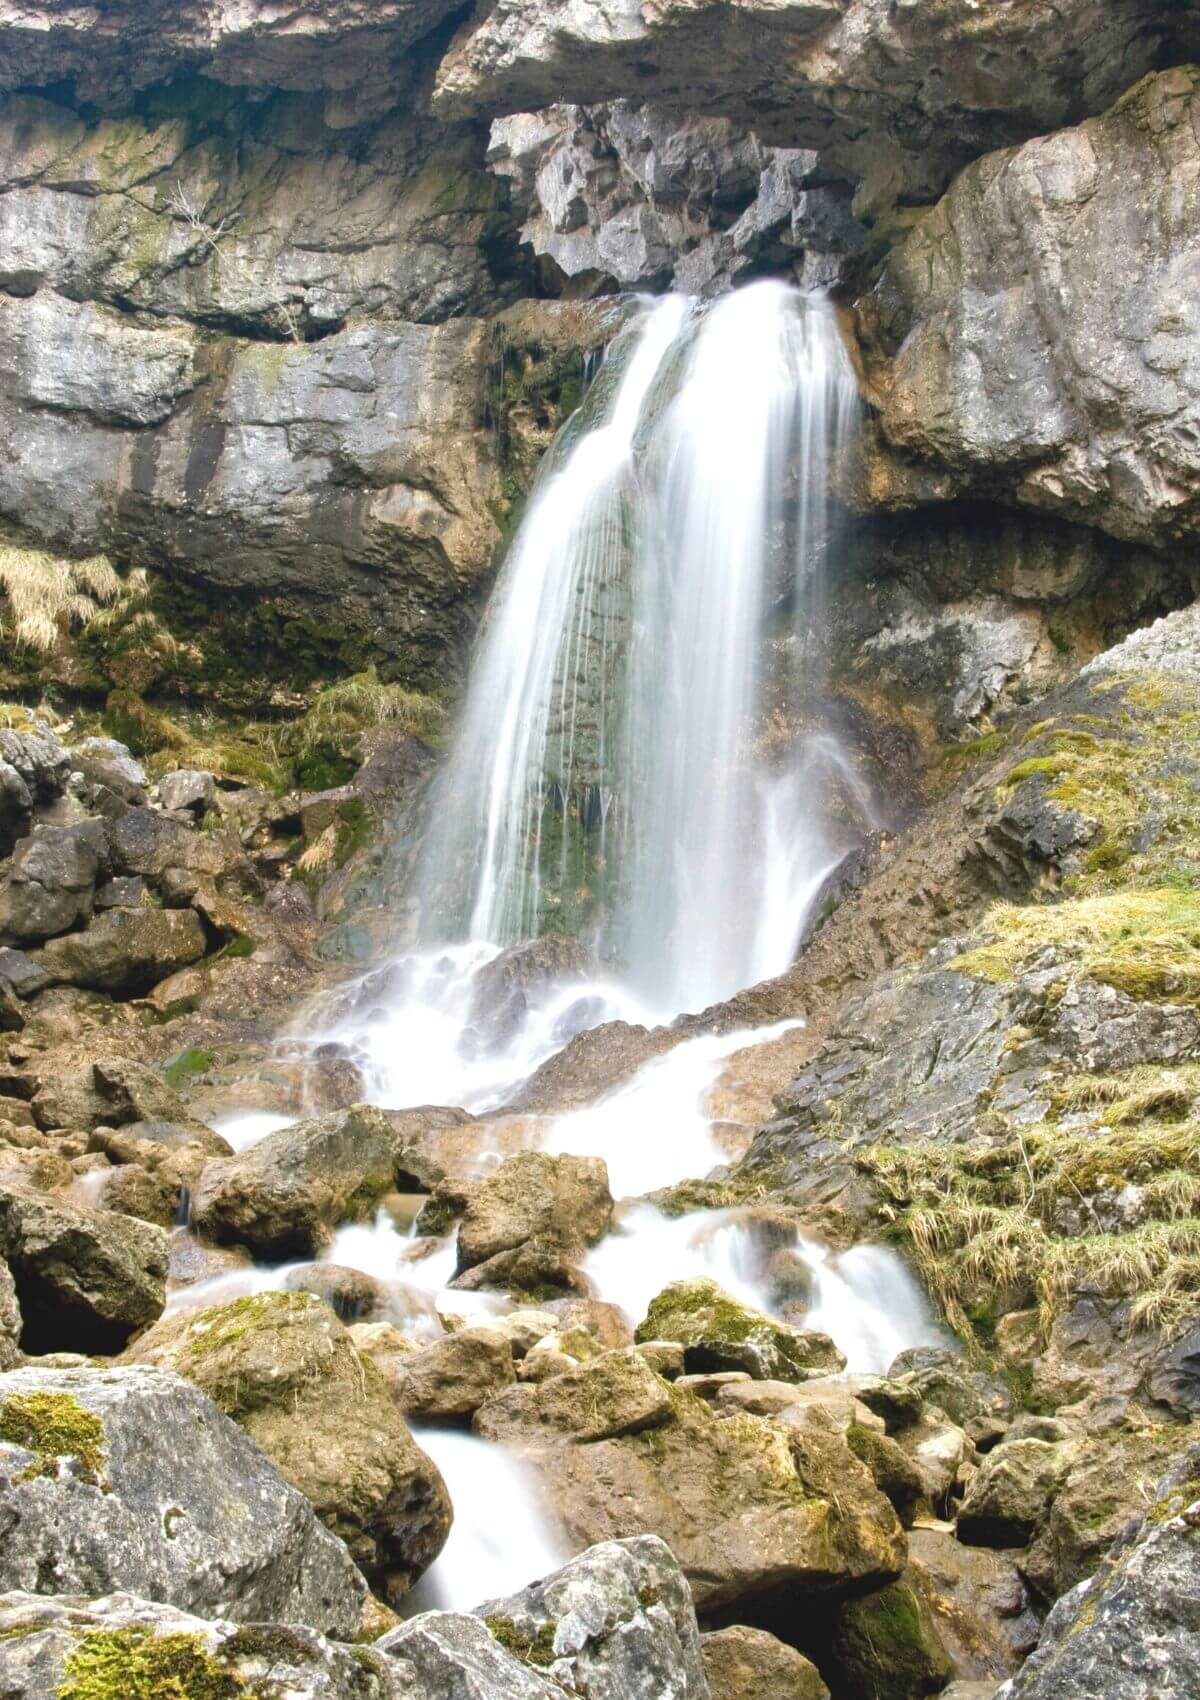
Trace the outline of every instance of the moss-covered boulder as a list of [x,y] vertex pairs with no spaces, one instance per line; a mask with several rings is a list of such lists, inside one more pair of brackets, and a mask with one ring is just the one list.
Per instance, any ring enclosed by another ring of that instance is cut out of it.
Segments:
[[846,1360],[826,1334],[794,1329],[739,1303],[711,1279],[699,1277],[673,1282],[654,1299],[636,1333],[637,1340],[672,1340],[684,1346],[686,1368],[690,1373],[741,1370],[760,1380],[798,1381],[844,1369]]
[[9,1700],[166,1700],[250,1700],[254,1696],[285,1693],[294,1700],[401,1700],[402,1686],[383,1654],[329,1640],[314,1629],[292,1623],[262,1622],[247,1628],[225,1619],[215,1621],[127,1593],[103,1600],[63,1599],[16,1591],[0,1600],[0,1684]]
[[242,1244],[259,1256],[273,1260],[314,1256],[328,1242],[337,1223],[363,1215],[394,1183],[396,1163],[394,1135],[384,1112],[362,1105],[279,1129],[244,1152],[209,1164],[193,1198],[193,1222],[198,1231],[220,1242]]
[[891,1503],[905,1528],[911,1528],[914,1521],[924,1493],[922,1478],[913,1461],[898,1443],[889,1436],[861,1423],[852,1423],[846,1430],[847,1443],[854,1454],[868,1469],[876,1485]]
[[1077,1451],[1075,1442],[1027,1437],[1009,1439],[986,1455],[970,1482],[958,1512],[957,1531],[959,1539],[968,1543],[1004,1547],[1024,1546],[1044,1520]]
[[910,1578],[906,1577],[885,1588],[845,1604],[840,1611],[829,1649],[828,1671],[840,1700],[919,1700],[944,1688],[954,1672],[930,1611]]
[[338,1318],[314,1296],[296,1293],[267,1293],[225,1305],[173,1315],[142,1336],[129,1353],[131,1360],[171,1368],[199,1387],[256,1442],[315,1509],[325,1524],[345,1541],[360,1568],[390,1599],[399,1599],[438,1554],[450,1529],[451,1505],[438,1470],[412,1438],[374,1362],[357,1352]]
[[342,1544],[318,1520],[312,1508],[257,1446],[197,1388],[164,1370],[146,1367],[50,1369],[33,1364],[0,1376],[0,1515],[6,1535],[0,1553],[0,1593],[12,1589],[88,1598],[124,1592],[149,1597],[208,1617],[247,1622],[278,1620],[306,1623],[324,1632],[350,1636],[357,1627],[365,1595],[363,1580]]

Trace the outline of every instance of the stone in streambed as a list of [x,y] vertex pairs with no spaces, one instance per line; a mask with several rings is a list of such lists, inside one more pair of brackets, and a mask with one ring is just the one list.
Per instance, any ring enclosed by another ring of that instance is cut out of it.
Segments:
[[739,1303],[712,1281],[701,1277],[673,1282],[652,1301],[646,1316],[637,1329],[636,1338],[674,1340],[683,1345],[687,1370],[697,1373],[741,1370],[762,1380],[798,1381],[844,1369],[846,1360],[828,1337],[817,1332],[793,1329]]
[[0,1551],[0,1588],[88,1597],[125,1590],[206,1616],[226,1616],[242,1622],[279,1619],[307,1623],[329,1634],[352,1635],[357,1625],[366,1589],[343,1544],[322,1527],[309,1505],[253,1443],[203,1393],[174,1375],[148,1367],[49,1370],[32,1366],[0,1376],[0,1509],[6,1536]]
[[596,1157],[554,1156],[532,1151],[519,1153],[500,1165],[493,1175],[468,1190],[458,1237],[458,1269],[460,1274],[534,1240],[568,1253],[578,1253],[601,1237],[611,1224],[612,1204],[605,1163]]
[[394,1135],[383,1112],[363,1104],[277,1130],[246,1151],[213,1162],[205,1169],[193,1200],[193,1220],[197,1231],[220,1242],[242,1244],[261,1258],[274,1261],[314,1256],[329,1241],[338,1222],[363,1215],[394,1184]]
[[361,1569],[392,1602],[399,1599],[439,1553],[451,1525],[450,1501],[438,1470],[412,1438],[375,1363],[355,1350],[347,1330],[324,1304],[310,1294],[269,1292],[222,1305],[168,1316],[136,1342],[128,1355],[131,1361],[163,1365],[195,1383],[254,1440],[312,1505],[327,1526],[344,1541]]
[[13,1274],[23,1319],[22,1346],[31,1351],[113,1352],[120,1350],[132,1333],[154,1321],[164,1309],[167,1265],[167,1235],[159,1228],[125,1215],[87,1209],[63,1199],[0,1184],[0,1250]]
[[394,1359],[384,1372],[394,1400],[404,1415],[429,1421],[450,1420],[470,1417],[490,1398],[515,1382],[512,1346],[503,1335],[488,1327],[467,1327],[419,1349]]

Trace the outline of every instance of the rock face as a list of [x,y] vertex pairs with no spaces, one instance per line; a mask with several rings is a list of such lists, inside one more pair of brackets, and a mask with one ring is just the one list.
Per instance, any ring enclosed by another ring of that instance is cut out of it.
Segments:
[[135,1330],[153,1322],[164,1308],[168,1237],[161,1229],[123,1215],[85,1209],[63,1199],[47,1197],[9,1187],[0,1187],[0,1251],[12,1273],[23,1319],[22,1341],[26,1351],[117,1351]]
[[834,168],[865,182],[859,197],[868,206],[888,206],[901,196],[919,201],[937,193],[954,171],[981,153],[1104,109],[1137,76],[1165,60],[1185,59],[1196,13],[1188,4],[1167,15],[1154,0],[1118,0],[1099,12],[1086,0],[1071,0],[1050,15],[1029,0],[1009,0],[981,9],[969,0],[891,6],[884,0],[750,0],[733,8],[700,0],[674,0],[600,12],[586,0],[545,0],[534,8],[480,7],[459,33],[438,69],[434,108],[445,115],[529,111],[556,101],[606,101],[630,92],[677,110],[724,115],[751,126],[770,145],[818,148]]
[[438,1553],[450,1528],[451,1506],[439,1472],[411,1437],[375,1365],[355,1351],[344,1327],[324,1304],[307,1294],[268,1293],[223,1306],[169,1316],[137,1341],[130,1354],[135,1361],[159,1365],[186,1376],[242,1427],[347,1546],[357,1563],[381,1591],[398,1601]]
[[238,1621],[298,1621],[339,1636],[354,1633],[364,1597],[364,1586],[343,1545],[323,1528],[309,1506],[244,1434],[199,1391],[165,1371],[138,1367],[107,1370],[18,1370],[0,1377],[5,1542],[0,1564],[0,1587],[92,1596],[124,1590],[208,1616],[226,1616]]
[[561,288],[572,294],[609,287],[710,292],[772,267],[810,288],[835,278],[839,261],[857,252],[865,236],[849,212],[850,188],[825,184],[812,151],[764,147],[753,133],[722,118],[685,118],[651,106],[619,101],[600,107],[559,106],[494,122],[488,156],[493,171],[510,182],[513,205],[525,221],[520,234],[547,265],[551,287],[561,275]]
[[146,1694],[148,1682],[166,1693],[231,1696],[247,1692],[266,1681],[277,1684],[297,1700],[405,1700],[412,1694],[403,1667],[367,1649],[344,1647],[301,1625],[257,1622],[249,1629],[227,1619],[211,1620],[122,1591],[99,1601],[11,1592],[0,1597],[0,1681],[11,1700],[46,1700],[100,1682],[121,1695]]
[[1004,1700],[1089,1700],[1100,1694],[1107,1700],[1133,1700],[1152,1692],[1166,1700],[1184,1700],[1200,1683],[1200,1638],[1195,1621],[1199,1452],[1193,1447],[1160,1484],[1149,1512],[1122,1533],[1096,1575],[1062,1598],[1047,1620],[1040,1645],[1017,1677],[999,1691]]
[[1200,514],[1200,467],[1194,447],[1200,388],[1191,282],[1198,228],[1200,73],[1188,68],[1166,71],[1135,86],[1107,115],[973,163],[894,254],[862,318],[870,355],[894,356],[881,375],[881,430],[886,443],[941,494],[989,494],[1089,523],[1119,537],[1161,545],[1194,538]]

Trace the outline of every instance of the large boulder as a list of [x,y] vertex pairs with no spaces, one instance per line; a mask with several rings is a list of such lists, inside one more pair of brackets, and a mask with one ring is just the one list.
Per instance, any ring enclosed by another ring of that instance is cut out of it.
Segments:
[[413,1440],[375,1364],[355,1350],[348,1333],[330,1309],[310,1294],[269,1292],[225,1305],[169,1315],[136,1342],[127,1356],[134,1362],[161,1365],[192,1381],[240,1426],[316,1509],[323,1522],[344,1541],[361,1569],[388,1598],[398,1600],[438,1554],[450,1528],[451,1506],[438,1469]]
[[1002,1547],[1024,1546],[1042,1523],[1075,1455],[1076,1447],[1071,1441],[1042,1439],[1033,1436],[1008,1440],[986,1455],[972,1479],[959,1509],[956,1527],[960,1541]]
[[795,1599],[879,1586],[898,1575],[904,1561],[904,1536],[892,1509],[839,1435],[826,1429],[784,1429],[765,1419],[741,1413],[718,1416],[699,1398],[660,1379],[636,1350],[610,1353],[539,1383],[526,1383],[498,1395],[477,1413],[475,1431],[518,1448],[534,1462],[548,1502],[567,1539],[578,1545],[646,1533],[659,1534],[679,1559],[702,1611],[757,1597]]
[[430,1344],[395,1359],[385,1371],[392,1396],[404,1414],[431,1422],[470,1417],[485,1401],[515,1381],[512,1343],[500,1331],[486,1327],[465,1327]]
[[880,361],[881,432],[893,455],[882,457],[871,482],[890,500],[903,503],[935,490],[938,497],[984,493],[1098,526],[1117,537],[1160,545],[1194,540],[1200,520],[1200,463],[1195,446],[1200,371],[1190,281],[1200,215],[1191,187],[1200,168],[1200,71],[1187,65],[1143,80],[1106,115],[981,159],[969,167],[891,256],[882,282],[861,318],[869,353]]
[[1095,1575],[1063,1597],[1048,1616],[1039,1645],[1019,1674],[999,1691],[998,1700],[1145,1700],[1187,1700],[1200,1690],[1200,1631],[1195,1604],[1200,1592],[1200,1549],[1196,1532],[1200,1517],[1200,1447],[1186,1451],[1159,1485],[1143,1515],[1126,1527]]
[[954,1671],[928,1604],[907,1576],[885,1588],[842,1605],[829,1642],[827,1669],[840,1700],[919,1700],[944,1688]]
[[226,1618],[213,1620],[122,1591],[98,1600],[11,1592],[0,1596],[0,1689],[9,1700],[57,1700],[61,1695],[98,1700],[101,1695],[137,1700],[234,1700],[251,1693],[286,1693],[290,1700],[413,1700],[406,1668],[367,1648],[343,1646],[300,1624],[257,1622],[250,1628]]
[[97,1597],[120,1589],[204,1615],[244,1622],[279,1620],[306,1623],[326,1633],[349,1636],[357,1626],[366,1590],[343,1544],[323,1528],[309,1505],[237,1426],[195,1387],[165,1371],[139,1366],[104,1370],[23,1368],[0,1376],[0,1492],[5,1538],[0,1556],[0,1588]]
[[11,1270],[23,1320],[21,1340],[26,1351],[43,1352],[61,1350],[101,1353],[118,1351],[135,1331],[154,1321],[163,1311],[168,1258],[167,1237],[162,1229],[124,1215],[87,1209],[64,1198],[47,1196],[0,1184],[0,1253]]
[[207,1165],[193,1200],[193,1222],[198,1231],[217,1240],[242,1244],[259,1256],[270,1260],[311,1257],[324,1248],[339,1221],[363,1215],[393,1184],[395,1172],[395,1135],[384,1113],[364,1104],[281,1128],[247,1150]]
[[139,908],[113,908],[95,916],[86,930],[49,940],[34,956],[52,984],[64,984],[121,995],[141,993],[204,956],[209,946],[202,922],[194,911]]
[[741,1370],[762,1380],[795,1381],[843,1370],[846,1360],[826,1335],[792,1328],[739,1303],[709,1278],[694,1277],[672,1283],[653,1300],[635,1336],[639,1341],[672,1340],[684,1346],[686,1368],[692,1372]]

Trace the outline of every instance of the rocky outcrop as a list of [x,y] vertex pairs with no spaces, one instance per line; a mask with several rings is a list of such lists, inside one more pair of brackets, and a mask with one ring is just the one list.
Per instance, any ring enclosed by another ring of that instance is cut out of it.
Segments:
[[1194,538],[1200,513],[1200,470],[1194,450],[1200,374],[1197,370],[1191,283],[1198,216],[1200,77],[1184,67],[1152,76],[1130,90],[1106,116],[982,159],[968,168],[890,258],[882,282],[860,313],[869,358],[879,360],[881,439],[895,456],[872,473],[882,500],[925,500],[966,493],[991,496],[1089,523],[1118,537],[1161,546]]
[[1193,1447],[1161,1481],[1148,1511],[1121,1534],[1096,1574],[1061,1600],[1047,1621],[1040,1644],[1019,1675],[999,1691],[1004,1700],[1088,1700],[1100,1694],[1107,1700],[1131,1700],[1153,1691],[1167,1700],[1182,1700],[1200,1683],[1200,1639],[1195,1624],[1197,1479],[1200,1456]]
[[362,1570],[380,1591],[397,1601],[435,1558],[449,1531],[452,1510],[440,1474],[409,1433],[376,1366],[356,1351],[343,1325],[323,1303],[308,1294],[268,1293],[220,1306],[168,1316],[135,1343],[129,1358],[173,1370],[198,1386],[248,1434],[347,1547]]
[[541,260],[548,288],[573,296],[605,289],[676,289],[689,293],[711,293],[768,270],[790,276],[804,288],[836,280],[840,264],[861,249],[865,234],[849,212],[850,187],[829,185],[814,151],[765,147],[754,133],[723,118],[692,118],[626,100],[599,107],[559,106],[494,122],[488,155],[492,171],[509,182],[514,210],[524,221],[520,234]]
[[600,12],[586,0],[547,0],[535,7],[481,6],[460,30],[438,69],[434,109],[445,115],[531,111],[561,100],[602,101],[638,94],[675,110],[727,116],[752,128],[770,145],[818,148],[830,166],[861,182],[859,204],[873,210],[937,195],[953,172],[979,154],[1102,110],[1136,77],[1169,57],[1186,58],[1196,13],[1189,4],[1167,14],[1154,0],[1119,0],[1099,11],[1087,0],[1074,0],[1050,14],[1030,0],[1008,0],[982,9],[968,0],[892,6],[881,0],[755,0],[734,7],[684,0]]
[[132,1367],[119,1369],[19,1370],[0,1377],[0,1449],[6,1455],[2,1486],[6,1535],[0,1566],[0,1588],[96,1597],[121,1589],[206,1616],[226,1616],[240,1622],[297,1621],[346,1637],[355,1631],[366,1590],[343,1545],[324,1529],[307,1503],[251,1442],[207,1397],[177,1377],[155,1369]]

